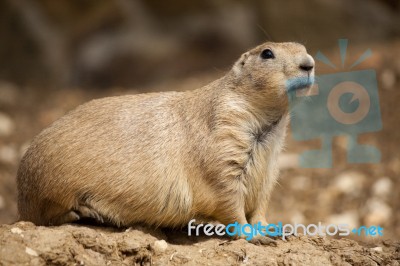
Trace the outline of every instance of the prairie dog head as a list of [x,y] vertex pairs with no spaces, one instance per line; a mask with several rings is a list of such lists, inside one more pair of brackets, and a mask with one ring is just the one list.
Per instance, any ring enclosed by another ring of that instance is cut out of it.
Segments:
[[237,84],[244,86],[247,94],[255,95],[265,100],[272,99],[281,105],[287,104],[287,92],[299,89],[308,88],[314,83],[314,60],[307,52],[305,47],[301,44],[289,42],[287,43],[277,43],[267,42],[241,55],[240,59],[233,66],[232,71]]

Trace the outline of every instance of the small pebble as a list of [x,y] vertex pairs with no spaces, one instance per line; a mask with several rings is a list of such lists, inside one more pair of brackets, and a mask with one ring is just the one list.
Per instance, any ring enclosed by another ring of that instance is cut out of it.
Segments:
[[350,194],[355,196],[359,194],[363,188],[363,184],[365,180],[365,176],[362,173],[354,171],[346,171],[337,176],[335,180],[333,185],[338,191],[343,193],[346,194]]
[[348,211],[338,214],[332,215],[329,217],[328,218],[327,223],[330,224],[337,224],[335,225],[342,224],[346,224],[350,227],[348,228],[355,228],[359,226],[359,216],[357,212],[358,211]]
[[383,250],[383,248],[378,246],[379,247],[370,248],[373,250],[377,252],[382,252]]
[[366,204],[367,208],[367,214],[365,217],[365,222],[367,226],[374,225],[382,225],[389,221],[392,216],[392,209],[385,202],[378,198],[372,198],[368,200]]
[[28,247],[26,247],[25,252],[30,255],[33,256],[37,257],[38,255],[38,253],[34,250]]
[[17,227],[15,227],[11,229],[11,232],[15,234],[22,234],[23,232],[23,230]]
[[126,251],[138,250],[140,247],[140,246],[135,239],[129,238],[127,238],[127,240],[126,238],[122,244],[122,249]]
[[166,241],[164,240],[158,240],[154,242],[153,248],[156,254],[161,254],[165,252],[168,247],[168,245]]
[[378,180],[373,184],[372,189],[373,194],[378,197],[385,198],[389,196],[391,192],[393,185],[393,183],[390,178],[386,177],[383,177]]

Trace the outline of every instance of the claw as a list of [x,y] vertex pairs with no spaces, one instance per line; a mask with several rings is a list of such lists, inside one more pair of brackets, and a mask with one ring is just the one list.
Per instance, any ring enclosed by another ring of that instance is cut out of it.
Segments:
[[77,210],[77,211],[80,215],[81,218],[85,217],[87,218],[91,218],[95,219],[98,223],[104,223],[104,220],[102,216],[98,214],[98,212],[93,209],[90,208],[85,206],[79,206]]

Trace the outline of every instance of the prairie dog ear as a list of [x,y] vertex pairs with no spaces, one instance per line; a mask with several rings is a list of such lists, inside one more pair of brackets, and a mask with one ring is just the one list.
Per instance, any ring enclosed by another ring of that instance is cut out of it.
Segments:
[[249,57],[249,52],[245,52],[247,53],[242,54],[240,58],[236,61],[234,65],[233,70],[235,74],[239,74],[244,66],[246,65],[248,57]]

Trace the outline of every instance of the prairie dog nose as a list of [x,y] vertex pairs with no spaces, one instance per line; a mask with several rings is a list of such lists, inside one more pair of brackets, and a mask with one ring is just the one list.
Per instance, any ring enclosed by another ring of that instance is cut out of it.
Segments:
[[307,54],[307,56],[303,58],[300,62],[299,67],[302,70],[307,71],[307,72],[312,70],[314,68],[314,64],[315,64],[314,60],[311,56]]

